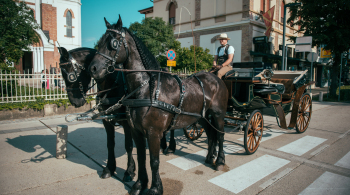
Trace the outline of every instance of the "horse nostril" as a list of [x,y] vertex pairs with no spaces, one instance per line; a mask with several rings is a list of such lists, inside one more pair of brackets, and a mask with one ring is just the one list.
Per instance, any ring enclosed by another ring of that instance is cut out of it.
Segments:
[[97,71],[96,65],[95,67],[94,65],[91,69],[92,74],[93,73]]

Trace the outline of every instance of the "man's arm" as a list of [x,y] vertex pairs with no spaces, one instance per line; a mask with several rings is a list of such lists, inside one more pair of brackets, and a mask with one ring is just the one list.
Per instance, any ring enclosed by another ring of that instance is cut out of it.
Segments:
[[217,63],[217,55],[214,56],[213,66],[216,66],[217,65],[216,61]]

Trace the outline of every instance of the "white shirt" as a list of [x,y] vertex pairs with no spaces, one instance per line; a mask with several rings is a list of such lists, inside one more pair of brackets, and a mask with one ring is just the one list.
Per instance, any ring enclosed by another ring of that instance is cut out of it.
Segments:
[[[218,49],[216,49],[216,51],[215,55],[219,56],[223,56],[226,48],[226,47],[227,46],[223,47],[219,50],[219,54],[217,53]],[[234,54],[235,50],[233,46],[230,45],[228,49],[228,54]]]

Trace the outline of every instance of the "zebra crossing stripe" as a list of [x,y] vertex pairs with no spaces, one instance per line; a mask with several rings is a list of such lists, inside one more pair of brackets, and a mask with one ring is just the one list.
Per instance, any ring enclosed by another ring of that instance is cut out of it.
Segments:
[[258,158],[240,166],[228,172],[222,174],[208,181],[223,188],[229,191],[237,194],[253,184],[279,169],[284,166],[288,164],[290,161],[269,155],[265,155]]
[[276,149],[279,151],[280,151],[296,155],[300,156],[304,154],[322,143],[328,139],[325,139],[312,136],[305,136],[280,148]]
[[337,166],[345,168],[350,169],[350,152],[349,152],[336,163],[334,164]]
[[317,179],[299,194],[302,195],[308,195],[313,194],[317,195],[322,194],[349,194],[350,190],[350,185],[349,187],[350,182],[350,178],[340,175],[329,172],[325,172]]
[[[188,154],[184,156],[180,157],[167,161],[169,163],[175,166],[184,170],[188,170],[198,166],[204,164],[207,153],[207,150],[202,150],[192,154]],[[224,151],[225,155],[232,154],[233,154],[243,149],[242,147],[238,145],[224,144]]]
[[184,156],[180,157],[167,161],[169,163],[175,166],[184,170],[188,170],[192,168],[196,167],[204,163],[207,154],[207,150],[202,150],[192,154],[188,154]]
[[[285,132],[285,131],[273,129],[271,129],[267,131],[265,130],[263,131],[263,135],[261,141],[262,142],[266,141],[273,138],[281,135],[287,132]],[[241,138],[237,140],[244,141],[244,138]]]

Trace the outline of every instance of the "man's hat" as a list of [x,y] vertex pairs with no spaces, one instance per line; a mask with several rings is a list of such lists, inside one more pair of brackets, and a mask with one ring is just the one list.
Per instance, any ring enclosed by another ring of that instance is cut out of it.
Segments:
[[230,37],[229,39],[226,33],[223,33],[221,34],[220,35],[217,39],[218,40],[223,39],[230,40]]

